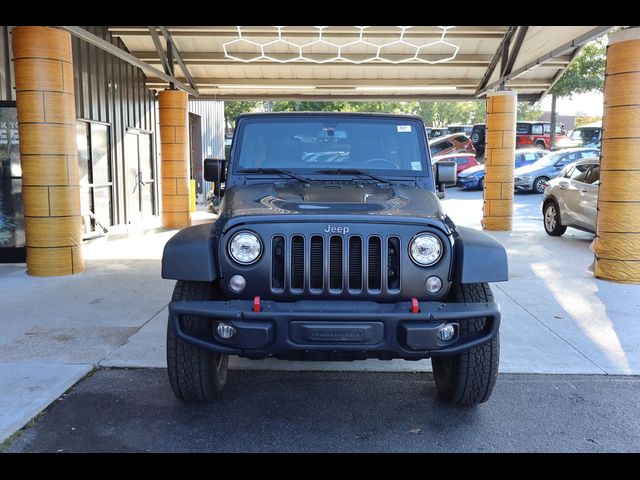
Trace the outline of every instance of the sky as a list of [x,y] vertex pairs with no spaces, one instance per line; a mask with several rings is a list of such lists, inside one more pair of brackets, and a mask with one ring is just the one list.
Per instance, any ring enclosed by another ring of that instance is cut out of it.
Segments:
[[[591,92],[593,93],[578,94],[571,97],[559,98],[557,101],[557,114],[562,115],[572,115],[601,116],[603,111],[603,96],[601,92]],[[543,111],[551,111],[551,96],[546,96],[540,103]]]

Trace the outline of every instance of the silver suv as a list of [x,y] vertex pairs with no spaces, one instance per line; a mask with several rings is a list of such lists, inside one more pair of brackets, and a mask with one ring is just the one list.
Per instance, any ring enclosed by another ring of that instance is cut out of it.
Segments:
[[515,177],[514,179],[516,191],[532,191],[536,193],[543,193],[545,190],[545,184],[550,180],[558,176],[563,168],[568,165],[584,158],[599,158],[600,153],[598,149],[572,148],[550,153],[534,163],[516,169],[514,173]]
[[557,178],[548,182],[544,193],[542,205],[545,232],[552,236],[560,236],[565,233],[567,226],[594,233],[596,229],[597,203],[600,180],[599,158],[589,158],[574,163],[566,167]]

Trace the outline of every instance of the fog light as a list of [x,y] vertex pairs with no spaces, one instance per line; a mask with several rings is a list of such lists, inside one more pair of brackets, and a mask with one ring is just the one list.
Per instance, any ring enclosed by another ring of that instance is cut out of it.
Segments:
[[228,324],[224,323],[219,323],[216,329],[217,333],[220,337],[224,339],[228,339],[232,337],[236,332],[235,328],[232,326]]
[[453,325],[446,325],[438,329],[437,335],[440,340],[444,341],[448,341],[454,338],[455,334],[455,326]]
[[425,286],[426,289],[429,293],[434,294],[440,291],[442,287],[442,280],[437,276],[431,276],[426,279]]
[[229,286],[234,292],[238,293],[242,291],[246,286],[246,279],[241,275],[234,275],[230,278],[229,282]]

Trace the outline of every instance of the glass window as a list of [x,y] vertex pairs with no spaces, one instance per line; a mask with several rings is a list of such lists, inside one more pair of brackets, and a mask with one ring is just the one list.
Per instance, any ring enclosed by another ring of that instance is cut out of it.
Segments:
[[534,161],[542,156],[535,153],[527,153],[523,155],[526,161]]
[[598,165],[594,165],[589,172],[587,179],[586,178],[585,183],[590,184],[594,184],[599,183],[600,175],[600,166]]
[[[415,171],[425,171],[424,140],[418,133],[420,124],[409,119],[340,117],[310,115],[293,119],[285,117],[254,118],[243,120],[239,134],[242,144],[234,161],[237,169],[276,168],[299,170],[349,169],[389,170],[395,173],[415,175]],[[432,148],[432,152],[440,151],[453,145],[449,141],[436,143]]]
[[593,164],[580,164],[572,168],[568,178],[574,181],[585,183],[585,180]]
[[525,134],[529,134],[531,125],[529,124],[522,123],[518,123],[517,126],[517,134],[521,134],[519,135]]
[[470,160],[469,157],[456,157],[455,160],[456,164],[459,165],[464,165],[468,163],[469,163]]
[[598,152],[596,151],[585,151],[583,152],[582,153],[582,158],[598,158],[599,156]]
[[551,130],[551,125],[549,124],[544,124],[544,133],[546,134],[550,134]]
[[455,141],[462,143],[464,143],[468,141],[468,138],[465,136],[458,136],[454,137]]
[[542,135],[543,133],[543,125],[537,124],[531,126],[531,134],[536,135]]
[[443,141],[433,145],[430,147],[432,155],[437,155],[438,153],[443,151],[454,146],[451,142],[447,141]]
[[111,171],[109,159],[109,143],[108,126],[103,124],[91,123],[91,146],[92,168],[93,178],[91,183],[98,185],[108,184],[111,180]]

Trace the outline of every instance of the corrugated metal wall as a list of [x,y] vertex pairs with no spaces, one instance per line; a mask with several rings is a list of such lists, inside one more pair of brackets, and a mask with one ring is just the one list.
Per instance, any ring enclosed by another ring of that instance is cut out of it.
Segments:
[[[148,89],[145,84],[146,78],[141,70],[98,48],[72,37],[76,102],[76,114],[78,118],[106,123],[110,125],[111,138],[111,158],[114,183],[113,214],[114,223],[125,223],[124,184],[124,133],[130,128],[152,132],[154,149],[152,153],[154,160],[155,179],[158,179],[157,158],[158,146],[157,107],[156,92]],[[11,26],[0,26],[0,100],[15,100],[10,38]],[[82,27],[121,48],[126,49],[123,42],[109,34],[107,27],[98,26]],[[159,210],[158,185],[155,202]]]
[[[212,100],[189,100],[189,112],[202,116],[202,148],[203,158],[224,158],[224,133],[225,129],[224,114],[224,102]],[[208,192],[211,187],[210,182],[204,182],[204,193],[205,199]]]
[[[111,149],[113,172],[116,194],[114,200],[114,223],[122,223],[126,222],[124,199],[124,133],[130,128],[153,132],[155,176],[158,180],[157,159],[158,141],[156,93],[145,86],[146,78],[140,69],[114,56],[75,37],[72,36],[77,118],[104,122],[111,125]],[[83,28],[121,48],[126,49],[123,42],[109,34],[107,27],[99,26],[88,26]],[[157,187],[156,192],[156,205],[158,205]]]
[[7,26],[0,26],[0,101],[15,100],[15,92],[13,88],[14,82],[12,64],[11,38],[9,34],[11,27]]

